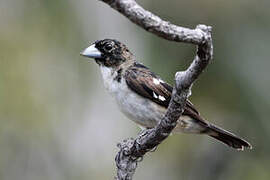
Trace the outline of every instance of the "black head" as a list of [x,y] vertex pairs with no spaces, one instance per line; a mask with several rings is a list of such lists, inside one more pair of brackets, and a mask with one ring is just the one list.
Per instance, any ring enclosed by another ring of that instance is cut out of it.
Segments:
[[102,65],[108,67],[117,67],[123,63],[132,59],[132,55],[124,44],[116,40],[110,39],[105,39],[103,40],[99,40],[94,43],[83,51],[80,55],[86,56],[84,57],[94,58],[99,65]]

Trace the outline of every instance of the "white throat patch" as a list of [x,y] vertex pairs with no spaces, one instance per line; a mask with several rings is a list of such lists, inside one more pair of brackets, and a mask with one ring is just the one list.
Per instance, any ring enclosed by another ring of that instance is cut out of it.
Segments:
[[100,68],[104,84],[105,88],[111,93],[116,93],[120,90],[119,89],[123,88],[123,86],[126,86],[122,79],[117,79],[118,74],[117,70],[113,69],[114,68],[104,66],[100,66]]

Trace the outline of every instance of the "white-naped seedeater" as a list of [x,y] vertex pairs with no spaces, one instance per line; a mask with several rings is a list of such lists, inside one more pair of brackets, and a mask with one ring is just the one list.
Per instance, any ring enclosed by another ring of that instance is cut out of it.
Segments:
[[[97,41],[81,52],[81,55],[86,57],[95,59],[100,68],[105,87],[115,99],[122,112],[129,118],[139,125],[145,128],[152,128],[157,125],[164,115],[171,99],[172,91],[172,86],[165,82],[158,76],[136,60],[134,56],[124,44],[116,40],[110,39],[105,39]],[[244,148],[253,148],[248,142],[243,139],[238,137],[232,133],[225,130],[204,120],[191,102],[187,100],[185,109],[176,126],[173,132],[181,132],[195,134],[206,134],[238,150],[244,150]]]

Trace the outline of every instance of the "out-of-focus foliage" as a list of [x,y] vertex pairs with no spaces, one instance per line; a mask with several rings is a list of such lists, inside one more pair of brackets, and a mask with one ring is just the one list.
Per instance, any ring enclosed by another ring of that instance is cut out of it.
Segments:
[[[111,179],[114,174],[114,156],[117,151],[116,143],[127,137],[135,136],[139,129],[119,112],[113,101],[104,90],[97,65],[92,61],[79,56],[79,52],[96,39],[115,38],[127,44],[141,62],[149,66],[166,80],[172,83],[175,72],[186,68],[193,58],[195,47],[191,45],[168,42],[144,31],[98,0],[80,0],[76,1],[52,0],[0,0],[0,7],[0,180],[26,180]],[[233,180],[244,179],[250,180],[257,179],[263,180],[270,179],[270,146],[268,142],[270,138],[270,124],[269,117],[270,101],[269,42],[270,22],[269,0],[228,0],[224,1],[208,0],[204,1],[190,0],[170,0],[166,1],[141,0],[137,2],[170,22],[194,28],[199,22],[213,26],[214,54],[214,61],[193,87],[192,101],[198,107],[205,118],[248,139],[254,147],[253,151],[237,152],[207,137],[182,134],[171,136],[153,153],[147,155],[139,167],[134,179],[183,179],[187,180],[204,179],[229,179]]]

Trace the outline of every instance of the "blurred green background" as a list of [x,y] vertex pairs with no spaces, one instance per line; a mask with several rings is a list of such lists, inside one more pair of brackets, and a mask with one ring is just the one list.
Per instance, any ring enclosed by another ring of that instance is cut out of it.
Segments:
[[[114,38],[125,43],[141,62],[142,62],[172,84],[175,72],[186,68],[193,58],[196,48],[192,45],[170,42],[159,38],[141,29],[102,2],[95,0],[16,0],[0,0],[0,7],[0,180],[67,180],[112,179],[115,174],[114,157],[117,151],[116,143],[128,137],[134,137],[139,131],[138,127],[119,112],[112,99],[104,89],[98,67],[93,61],[79,56],[79,52],[97,39]],[[138,0],[141,5],[173,23],[192,28],[201,23],[213,26],[214,60],[193,87],[192,101],[206,119],[234,132],[250,141],[254,148],[250,151],[238,152],[206,136],[180,134],[171,136],[159,146],[155,153],[149,153],[139,165],[134,179],[205,180],[237,180],[241,179],[252,180],[270,180],[270,121],[269,117],[270,101],[270,63],[269,59],[270,45],[270,20],[270,0],[207,0],[203,1],[191,0],[170,0],[166,1]]]

